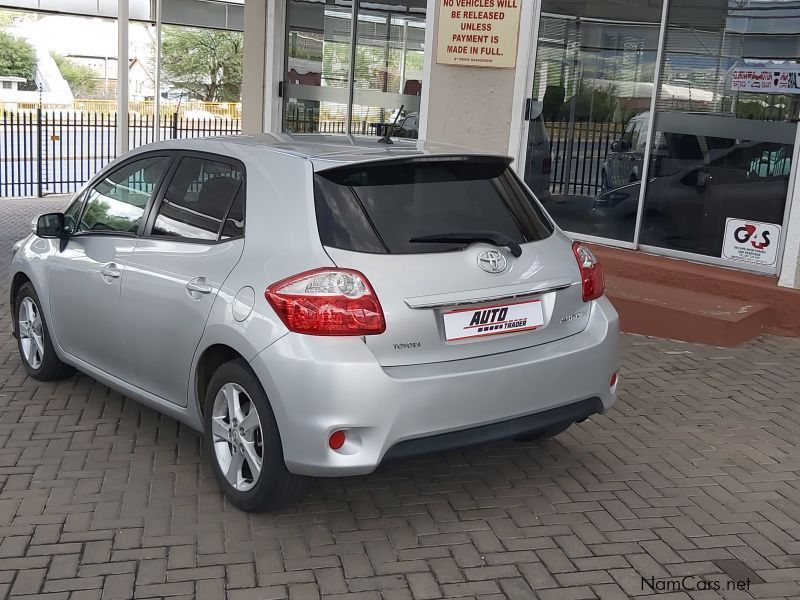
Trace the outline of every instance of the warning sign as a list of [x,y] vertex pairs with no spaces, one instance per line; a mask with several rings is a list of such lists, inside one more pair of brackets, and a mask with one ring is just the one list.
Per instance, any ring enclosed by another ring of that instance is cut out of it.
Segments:
[[775,224],[727,218],[722,253],[722,258],[763,265],[776,265],[781,231],[781,226]]
[[484,67],[513,68],[516,64],[521,5],[522,0],[439,0],[439,20],[437,62],[443,64]]

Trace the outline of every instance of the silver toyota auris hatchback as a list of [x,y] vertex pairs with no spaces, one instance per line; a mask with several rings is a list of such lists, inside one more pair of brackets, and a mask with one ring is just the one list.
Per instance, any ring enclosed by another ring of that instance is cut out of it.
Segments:
[[214,472],[230,502],[245,510],[269,510],[299,500],[307,477],[370,474],[382,461],[499,439],[547,437],[608,408],[615,401],[619,318],[603,292],[603,274],[591,252],[558,229],[503,157],[455,150],[422,142],[375,144],[375,139],[263,136],[161,142],[137,149],[105,167],[74,198],[64,212],[39,216],[32,233],[14,246],[11,293],[15,334],[26,370],[34,379],[54,379],[76,369],[202,432]]

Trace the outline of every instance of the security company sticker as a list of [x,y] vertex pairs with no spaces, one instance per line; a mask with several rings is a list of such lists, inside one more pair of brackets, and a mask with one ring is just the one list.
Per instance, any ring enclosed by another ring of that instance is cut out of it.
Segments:
[[731,218],[727,218],[722,250],[722,258],[763,265],[776,265],[781,231],[781,225]]
[[455,310],[444,314],[445,337],[448,341],[517,332],[539,328],[543,325],[544,319],[541,300],[530,301],[485,307]]

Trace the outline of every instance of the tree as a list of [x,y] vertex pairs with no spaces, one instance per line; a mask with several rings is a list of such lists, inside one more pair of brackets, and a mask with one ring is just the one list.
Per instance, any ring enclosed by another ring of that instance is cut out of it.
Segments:
[[239,32],[202,29],[194,29],[166,25],[163,29],[161,70],[164,81],[173,87],[187,92],[191,98],[207,101],[239,102],[241,94],[243,50],[243,35]]
[[33,81],[36,65],[36,52],[32,45],[22,38],[18,38],[10,34],[0,31],[0,76],[11,76],[22,77],[30,82]]
[[76,62],[68,58],[56,53],[51,54],[62,75],[67,82],[74,96],[84,98],[94,96],[96,91],[98,75],[91,67]]
[[0,28],[6,27],[12,24],[16,21],[29,21],[37,19],[37,15],[34,13],[23,11],[0,9]]

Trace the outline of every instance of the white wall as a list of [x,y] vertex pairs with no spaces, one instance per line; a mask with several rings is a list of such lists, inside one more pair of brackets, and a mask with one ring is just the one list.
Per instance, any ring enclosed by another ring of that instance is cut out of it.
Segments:
[[795,173],[794,198],[784,230],[786,239],[780,276],[779,285],[785,287],[800,288],[800,197],[800,185],[798,185],[800,177],[800,167],[795,163]]
[[515,83],[515,69],[490,68],[444,65],[436,63],[436,42],[438,35],[438,0],[428,0],[425,54],[425,69],[420,110],[421,116],[420,137],[430,141],[445,142],[502,154],[508,154]]
[[248,0],[245,4],[243,74],[242,87],[242,132],[251,134],[264,132],[265,80],[267,46],[267,0]]

